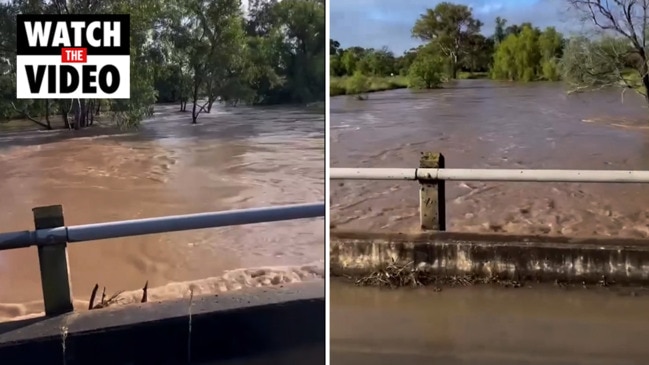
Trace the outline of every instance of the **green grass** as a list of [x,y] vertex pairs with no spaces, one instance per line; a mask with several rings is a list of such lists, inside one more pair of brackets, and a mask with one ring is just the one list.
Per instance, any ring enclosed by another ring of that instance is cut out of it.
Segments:
[[[408,81],[406,77],[402,76],[395,76],[391,77],[368,77],[369,87],[367,93],[375,92],[406,88],[408,87]],[[348,84],[349,76],[337,77],[332,76],[330,80],[330,96],[349,95],[353,95]],[[458,79],[484,79],[489,78],[488,72],[458,72]]]
[[[368,77],[369,87],[367,91],[369,93],[396,89],[407,88],[408,84],[407,78],[402,76],[395,76],[391,77]],[[345,76],[346,77],[331,77],[330,82],[330,96],[349,95],[353,95],[349,90],[348,82],[349,77]]]

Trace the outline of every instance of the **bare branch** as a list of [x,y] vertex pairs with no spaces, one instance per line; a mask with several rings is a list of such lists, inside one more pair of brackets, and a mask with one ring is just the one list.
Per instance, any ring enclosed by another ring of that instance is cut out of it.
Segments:
[[[603,30],[609,30],[617,33],[632,41],[636,47],[640,47],[637,34],[631,23],[622,24],[618,17],[611,8],[608,1],[596,0],[568,0],[569,3],[577,10],[583,13],[598,27]],[[614,0],[618,4],[625,10],[622,10],[622,17],[626,19],[627,15],[631,16],[635,0]],[[623,4],[624,1],[630,1],[626,4]],[[629,10],[626,10],[627,6]]]
[[48,125],[40,121],[35,119],[31,116],[28,113],[25,109],[19,109],[15,106],[14,102],[11,102],[11,105],[14,110],[19,113],[25,118],[42,127],[46,129],[50,129]]
[[567,0],[569,4],[583,15],[583,20],[591,23],[598,27],[604,37],[597,39],[573,39],[567,48],[562,61],[566,80],[575,90],[596,89],[613,86],[622,88],[623,92],[630,89],[644,96],[649,104],[649,70],[648,57],[646,49],[648,33],[649,0]]

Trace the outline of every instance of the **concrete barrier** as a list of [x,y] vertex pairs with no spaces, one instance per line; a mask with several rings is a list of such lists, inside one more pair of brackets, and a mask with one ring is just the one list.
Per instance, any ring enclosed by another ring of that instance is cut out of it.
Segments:
[[254,363],[295,364],[296,353],[307,364],[325,364],[325,295],[324,282],[320,281],[275,287],[249,289],[206,297],[194,297],[189,316],[189,299],[155,303],[148,303],[65,314],[55,317],[4,323],[0,324],[0,364],[63,364],[67,365],[82,364],[220,364],[249,364]]
[[357,277],[369,274],[392,263],[396,265],[408,265],[437,277],[450,277],[466,275],[524,281],[556,281],[617,284],[642,285],[649,284],[649,239],[579,238],[536,236],[526,236],[503,234],[481,234],[442,232],[432,232],[408,234],[392,233],[347,232],[331,230],[330,265],[331,275]]

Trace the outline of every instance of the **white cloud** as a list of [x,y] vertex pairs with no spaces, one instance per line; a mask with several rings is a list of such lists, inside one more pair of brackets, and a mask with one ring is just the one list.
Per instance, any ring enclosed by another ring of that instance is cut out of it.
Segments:
[[[339,41],[343,47],[347,47],[356,45],[377,48],[387,46],[397,54],[421,44],[418,40],[411,38],[411,30],[417,18],[428,8],[432,8],[442,0],[330,0],[330,29],[331,37]],[[484,22],[483,33],[491,36],[495,27],[495,16],[500,16],[508,20],[508,24],[519,24],[525,22],[530,22],[539,27],[554,26],[561,30],[568,30],[574,23],[567,22],[565,2],[561,0],[503,0],[496,2],[485,0],[454,0],[454,2],[465,4],[473,8],[475,16]]]

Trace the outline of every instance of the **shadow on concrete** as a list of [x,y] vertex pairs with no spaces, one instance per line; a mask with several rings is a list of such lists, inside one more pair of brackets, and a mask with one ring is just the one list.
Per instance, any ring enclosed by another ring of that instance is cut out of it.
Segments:
[[45,317],[40,317],[36,318],[32,318],[23,320],[19,320],[1,323],[0,324],[0,335],[21,329],[21,328],[33,325],[46,319]]

